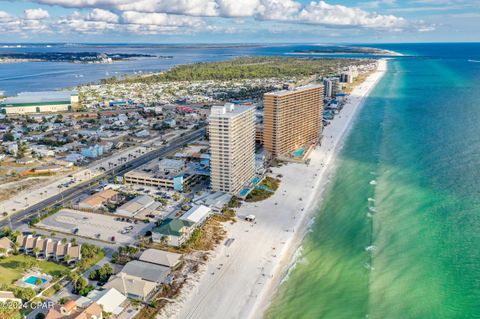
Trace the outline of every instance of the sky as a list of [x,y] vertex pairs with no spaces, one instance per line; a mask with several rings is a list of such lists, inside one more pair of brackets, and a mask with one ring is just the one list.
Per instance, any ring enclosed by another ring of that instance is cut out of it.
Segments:
[[0,0],[0,42],[6,43],[19,42],[53,42],[140,43],[349,43],[430,42],[480,42],[480,0],[327,0],[323,1],[295,0],[48,0],[12,1]]

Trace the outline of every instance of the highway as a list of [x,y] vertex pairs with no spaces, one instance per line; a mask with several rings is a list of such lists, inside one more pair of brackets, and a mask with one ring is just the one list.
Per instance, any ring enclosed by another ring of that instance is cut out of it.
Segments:
[[103,174],[65,190],[25,209],[0,222],[0,227],[7,226],[11,226],[14,230],[22,224],[39,214],[40,211],[50,206],[57,205],[61,205],[65,203],[86,191],[97,187],[98,182],[102,180],[111,178],[115,176],[121,175],[142,165],[156,158],[162,157],[183,147],[183,145],[194,141],[205,135],[206,129],[204,128],[185,134],[185,135],[173,140],[166,146],[156,150],[151,151],[129,162],[107,171]]

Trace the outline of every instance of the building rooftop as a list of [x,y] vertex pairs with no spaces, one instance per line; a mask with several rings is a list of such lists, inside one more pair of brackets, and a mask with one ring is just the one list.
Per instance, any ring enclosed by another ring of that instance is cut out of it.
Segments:
[[170,271],[169,267],[167,267],[160,265],[145,262],[137,260],[134,260],[127,263],[123,268],[121,272],[131,276],[135,276],[151,282],[160,283],[164,281]]
[[191,227],[195,224],[192,222],[187,220],[175,219],[168,218],[163,221],[161,225],[158,226],[153,228],[152,231],[155,232],[165,235],[181,236],[181,229],[184,227]]
[[178,264],[181,257],[181,254],[174,253],[156,249],[147,249],[140,256],[139,260],[145,262],[159,265],[172,268]]
[[78,95],[78,91],[44,91],[40,92],[24,92],[20,93],[16,96],[7,98],[0,102],[0,105],[13,105],[17,104],[40,103],[63,102],[70,102],[70,97],[73,95]]
[[210,117],[219,118],[232,118],[237,116],[245,112],[249,111],[253,109],[256,109],[256,106],[252,105],[236,105],[232,103],[226,103],[225,105],[221,106],[212,106],[211,110]]
[[86,204],[92,206],[98,206],[111,199],[118,194],[117,192],[111,189],[107,189],[92,195],[84,199],[79,203],[82,204]]
[[158,166],[160,170],[170,171],[171,170],[180,170],[185,166],[185,162],[184,160],[174,159],[170,159],[167,158],[160,160]]
[[120,273],[117,275],[111,276],[111,278],[104,286],[105,289],[114,288],[122,293],[126,295],[133,295],[145,298],[152,293],[157,286],[157,283],[152,282],[144,280],[140,277],[135,276],[131,276],[124,273]]
[[321,84],[310,84],[308,85],[296,87],[294,89],[277,91],[273,92],[265,93],[266,96],[283,96],[294,93],[315,88],[318,88],[324,86]]
[[184,214],[180,217],[181,220],[185,220],[190,221],[195,223],[199,223],[200,222],[210,215],[212,211],[209,207],[202,205],[198,205],[200,206],[194,206],[190,209]]
[[102,306],[104,311],[112,313],[118,315],[124,309],[120,306],[127,298],[120,292],[114,288],[109,288],[111,289],[101,291],[97,290],[93,290],[89,293],[87,297],[98,304]]

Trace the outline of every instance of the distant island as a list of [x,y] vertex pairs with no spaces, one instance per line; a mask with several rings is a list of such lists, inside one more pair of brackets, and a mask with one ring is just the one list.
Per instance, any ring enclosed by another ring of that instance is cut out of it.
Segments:
[[[141,54],[109,53],[87,52],[25,52],[21,53],[0,53],[0,63],[29,62],[59,62],[82,63],[111,63],[124,60],[138,58],[149,58],[156,57],[155,55]],[[163,57],[167,59],[172,57]]]
[[319,46],[318,48],[305,50],[295,50],[287,54],[366,54],[371,55],[392,56],[398,56],[402,55],[393,51],[375,48],[366,47],[332,46]]

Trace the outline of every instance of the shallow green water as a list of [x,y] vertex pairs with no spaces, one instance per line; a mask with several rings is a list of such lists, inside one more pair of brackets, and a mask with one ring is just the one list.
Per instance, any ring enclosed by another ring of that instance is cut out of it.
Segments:
[[[444,50],[441,57],[422,59],[403,59],[390,61],[388,72],[369,98],[342,152],[337,171],[309,233],[303,244],[300,258],[286,281],[280,288],[267,314],[266,318],[386,318],[390,319],[425,318],[480,318],[480,64],[472,63],[453,48],[450,55]],[[433,56],[437,51],[424,47],[416,49],[425,55]],[[473,56],[480,55],[480,45],[469,48]]]

